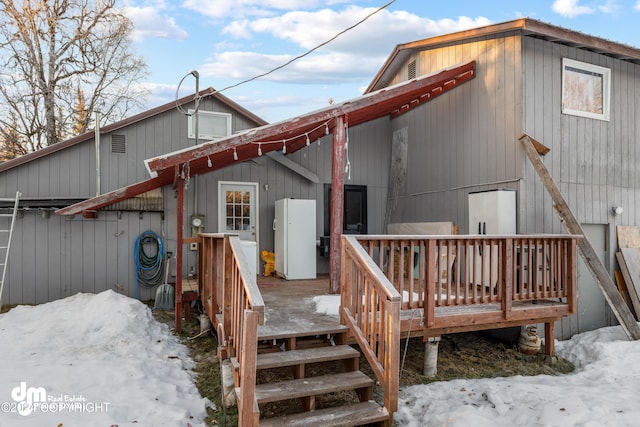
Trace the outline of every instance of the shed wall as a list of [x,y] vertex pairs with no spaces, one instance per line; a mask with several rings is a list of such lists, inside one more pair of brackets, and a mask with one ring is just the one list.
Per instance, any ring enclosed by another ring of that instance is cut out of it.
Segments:
[[[79,292],[95,293],[110,289],[135,297],[135,271],[133,246],[137,236],[148,229],[162,235],[163,223],[161,213],[144,213],[141,219],[138,212],[122,212],[119,219],[117,212],[102,212],[98,219],[84,219],[80,217],[62,217],[54,215],[44,219],[40,211],[32,210],[17,218],[3,298],[3,304],[38,304],[66,297]],[[156,291],[140,288],[140,298],[145,301],[154,297]]]

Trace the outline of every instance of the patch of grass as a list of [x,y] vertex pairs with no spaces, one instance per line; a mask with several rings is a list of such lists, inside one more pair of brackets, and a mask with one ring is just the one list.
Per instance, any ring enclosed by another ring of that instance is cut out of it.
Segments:
[[[526,355],[519,352],[516,345],[509,345],[485,333],[479,332],[446,335],[443,336],[439,344],[438,353],[437,374],[434,378],[423,376],[425,346],[421,338],[414,338],[410,339],[401,373],[400,382],[401,386],[406,386],[414,384],[425,384],[437,381],[446,381],[456,379],[470,379],[504,377],[519,375],[530,376],[545,374],[550,375],[560,375],[574,371],[574,366],[569,362],[558,357],[550,358],[542,352],[532,355]],[[401,364],[404,353],[406,342],[401,340]]]
[[[18,306],[20,304],[7,304],[0,307],[0,314],[5,313]],[[28,304],[26,305],[30,305],[32,304]]]

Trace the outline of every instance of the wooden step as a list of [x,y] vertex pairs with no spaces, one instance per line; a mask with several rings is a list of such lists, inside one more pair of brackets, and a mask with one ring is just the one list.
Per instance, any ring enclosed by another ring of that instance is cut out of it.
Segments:
[[281,426],[312,427],[320,426],[327,427],[347,427],[364,425],[384,421],[389,419],[388,411],[373,401],[365,402],[307,412],[298,413],[275,418],[261,419],[259,423],[260,427],[277,427]]
[[360,352],[347,345],[340,345],[338,346],[330,346],[280,352],[268,353],[259,354],[257,360],[257,369],[266,369],[298,365],[356,358],[359,358]]
[[326,322],[326,324],[315,324],[309,325],[304,322],[294,322],[292,321],[284,323],[266,322],[258,327],[258,341],[266,340],[307,337],[327,335],[331,335],[348,332],[349,328],[345,325],[340,324],[338,320],[334,322]]
[[256,385],[255,394],[258,404],[318,395],[334,392],[362,389],[373,387],[373,381],[366,375],[359,371],[353,371],[344,373],[334,374],[269,383]]

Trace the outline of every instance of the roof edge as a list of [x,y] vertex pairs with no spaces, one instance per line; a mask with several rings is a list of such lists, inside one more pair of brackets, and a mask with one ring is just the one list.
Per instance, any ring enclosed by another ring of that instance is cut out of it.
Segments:
[[[73,137],[5,162],[0,163],[0,173],[22,165],[54,153],[76,145],[94,138],[95,132],[92,130]],[[181,106],[193,101],[195,94],[191,94],[174,101],[150,109],[100,128],[101,134],[107,134],[165,112],[169,111],[179,105]],[[210,87],[199,92],[199,97],[205,97],[212,96],[216,98],[221,102],[254,122],[259,126],[269,123],[224,95],[218,92],[214,88]]]
[[490,36],[511,31],[521,31],[523,35],[537,35],[556,42],[562,42],[590,49],[598,53],[605,54],[625,60],[633,60],[640,64],[640,49],[632,46],[547,23],[531,18],[520,18],[514,20],[432,37],[397,45],[389,57],[374,77],[364,93],[366,93],[379,89],[385,84],[384,80],[393,69],[394,64],[403,54],[407,55],[415,51],[447,43],[480,37]]

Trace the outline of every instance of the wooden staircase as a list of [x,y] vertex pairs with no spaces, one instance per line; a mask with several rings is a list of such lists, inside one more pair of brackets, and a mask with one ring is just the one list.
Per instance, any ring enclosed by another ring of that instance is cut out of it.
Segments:
[[[256,400],[261,409],[260,426],[332,426],[339,427],[382,424],[391,420],[388,411],[373,400],[373,380],[359,370],[360,352],[347,344],[347,328],[338,324],[334,330],[311,330],[302,335],[290,336],[271,340],[269,345],[262,344],[257,355],[256,367],[258,371],[258,378],[255,392]],[[302,411],[266,419],[262,414],[263,409],[267,404],[299,398],[301,405]],[[339,393],[345,402],[340,406],[333,406],[337,399],[333,393]],[[325,407],[324,396],[330,396],[332,407]],[[237,362],[232,357],[232,365],[237,368]]]

